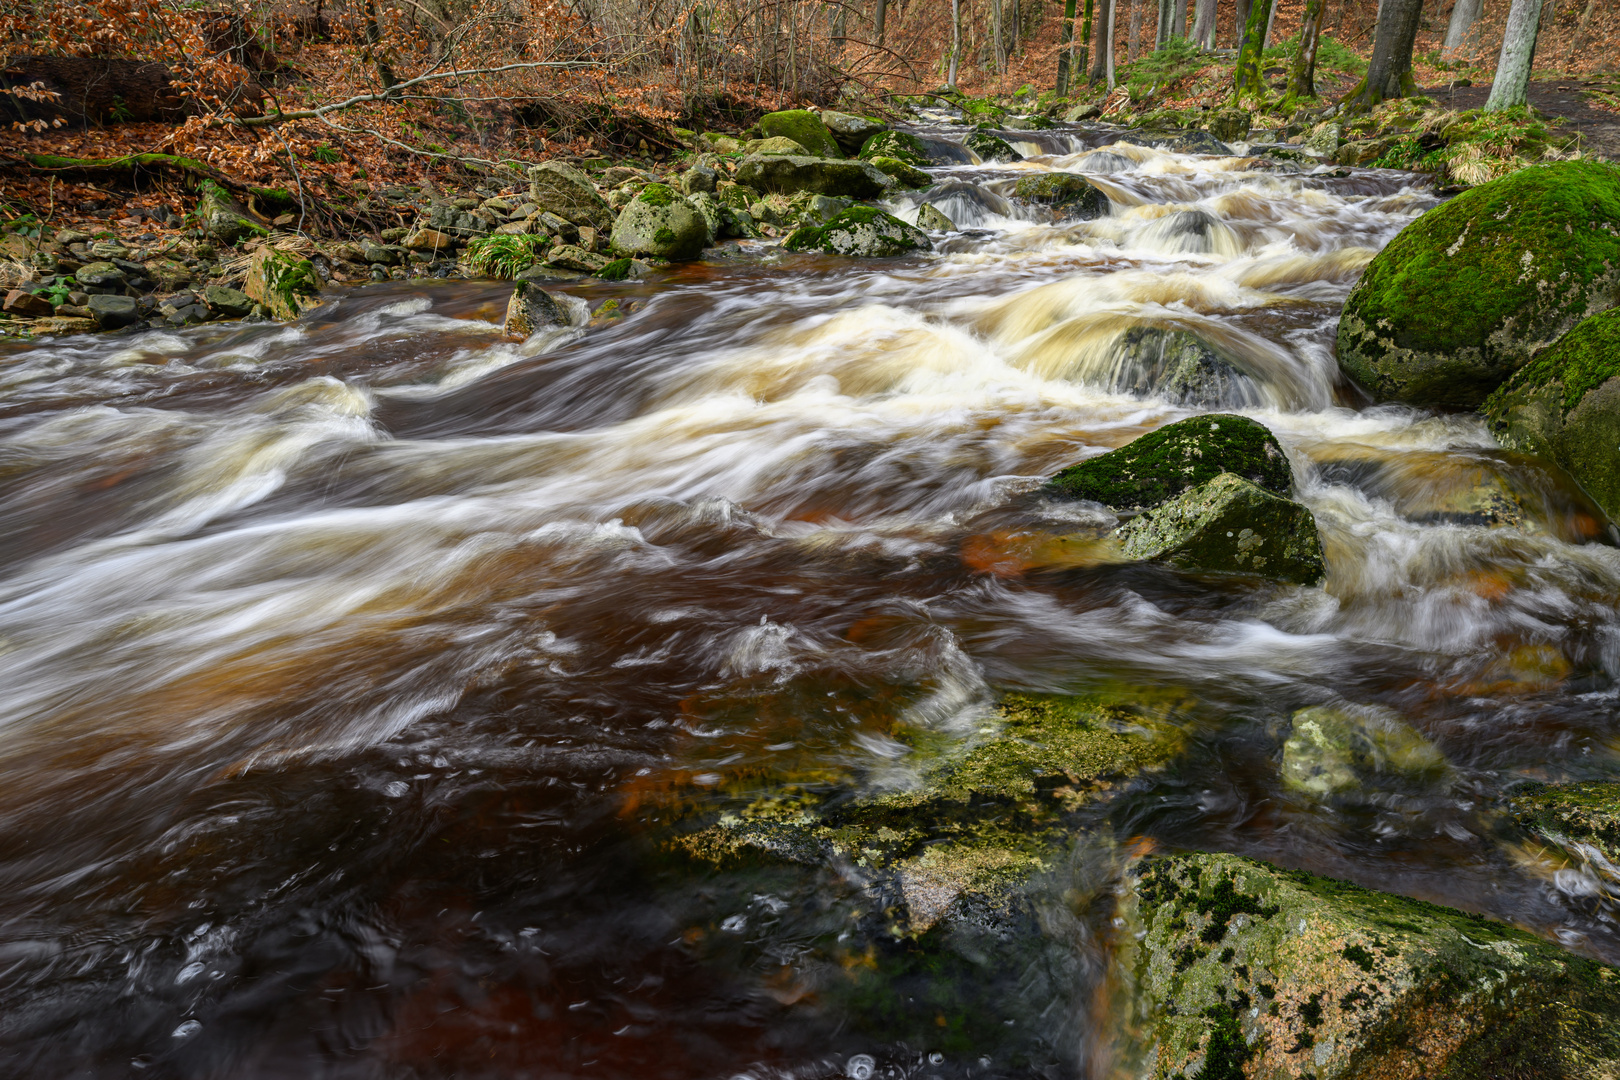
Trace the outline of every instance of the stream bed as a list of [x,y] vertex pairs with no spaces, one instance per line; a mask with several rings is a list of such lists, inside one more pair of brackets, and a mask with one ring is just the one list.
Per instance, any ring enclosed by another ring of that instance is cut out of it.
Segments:
[[[1549,873],[1499,810],[1515,783],[1614,775],[1620,555],[1612,528],[1573,483],[1546,463],[1500,449],[1479,418],[1373,405],[1338,374],[1332,347],[1340,307],[1368,259],[1437,198],[1411,173],[1314,169],[1116,145],[1102,128],[1005,134],[1028,161],[936,167],[936,187],[889,204],[910,221],[924,197],[957,224],[928,257],[857,262],[744,243],[640,281],[564,283],[577,324],[514,343],[498,333],[509,282],[380,283],[340,295],[298,322],[64,338],[5,347],[0,382],[0,1072],[27,1077],[563,1078],[1108,1077],[1117,1058],[1104,1002],[1109,890],[1122,845],[1235,852],[1507,920],[1598,960],[1620,961],[1614,906],[1579,875]],[[1174,767],[1120,797],[1041,889],[1040,920],[945,961],[911,952],[893,928],[898,900],[859,868],[709,868],[674,855],[670,838],[772,791],[902,789],[926,760],[981,736],[1002,693],[1131,691],[1174,701],[1186,746]],[[1244,413],[1276,433],[1321,532],[1328,577],[1311,589],[1092,559],[1065,538],[1106,533],[1112,513],[1039,495],[1042,478],[1172,421],[1211,411]],[[1288,717],[1311,705],[1377,706],[1397,713],[1446,757],[1443,782],[1373,784],[1350,800],[1315,800],[1278,779]],[[1012,197],[1016,178],[1042,168],[1083,172],[1110,196],[1109,216],[1077,222]],[[1194,336],[1219,352],[1221,378],[1186,383],[1165,346]]]

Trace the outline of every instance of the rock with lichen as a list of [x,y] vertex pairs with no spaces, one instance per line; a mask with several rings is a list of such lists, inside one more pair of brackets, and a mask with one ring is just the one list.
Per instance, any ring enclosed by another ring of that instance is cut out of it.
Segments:
[[1247,417],[1230,414],[1206,414],[1179,421],[1142,436],[1125,446],[1066,468],[1053,476],[1043,489],[1053,497],[1096,501],[1117,510],[1139,510],[1158,505],[1188,489],[1209,482],[1223,473],[1232,473],[1273,494],[1286,496],[1292,488],[1292,474],[1285,452],[1268,429]]
[[319,294],[321,283],[310,260],[295,254],[264,246],[254,252],[250,261],[243,290],[248,297],[265,308],[274,318],[283,320],[292,319],[320,304]]
[[988,131],[976,130],[968,135],[964,144],[977,155],[983,163],[1004,163],[1022,161],[1024,156],[1002,138]]
[[1116,1011],[1126,1058],[1120,1074],[1163,1080],[1175,1078],[1310,1077],[1321,1080],[1374,1076],[1465,1080],[1497,1076],[1606,1078],[1620,1069],[1620,972],[1515,928],[1454,910],[1224,853],[1147,857],[1126,874],[1119,911],[1114,984],[1124,988]]
[[585,174],[563,162],[547,161],[530,168],[527,174],[530,180],[529,197],[534,205],[578,226],[583,225],[605,230],[614,224],[613,210]]
[[806,225],[794,231],[782,244],[792,251],[814,252],[855,257],[886,257],[931,250],[932,244],[920,229],[874,207],[850,207],[820,225]]
[[1403,229],[1370,264],[1347,301],[1338,331],[1338,359],[1342,368],[1378,397],[1423,406],[1476,407],[1517,371],[1582,320],[1620,303],[1620,170],[1598,161],[1569,161],[1523,169],[1475,188],[1431,210]]
[[1612,308],[1583,321],[1518,372],[1489,398],[1482,407],[1499,439],[1509,446],[1549,458],[1573,476],[1611,518],[1620,518],[1620,413],[1620,308]]
[[697,208],[667,185],[655,183],[646,185],[623,209],[614,223],[611,235],[611,246],[619,256],[663,258],[673,262],[696,259],[711,238],[709,223]]
[[765,136],[791,139],[813,155],[828,158],[842,158],[843,154],[833,134],[815,113],[802,109],[794,109],[764,114],[758,122],[758,127]]
[[1108,198],[1086,178],[1074,173],[1051,171],[1024,176],[1015,184],[1013,194],[1018,198],[1057,208],[1072,216],[1088,219],[1106,215],[1111,207]]
[[835,160],[790,154],[776,155],[751,154],[739,163],[736,172],[736,181],[761,192],[791,194],[799,191],[858,199],[874,199],[884,194],[895,182],[867,161]]
[[1190,489],[1126,522],[1116,532],[1123,553],[1128,559],[1160,562],[1189,572],[1242,574],[1303,585],[1317,584],[1325,574],[1321,544],[1314,517],[1306,507],[1272,493],[1234,473],[1221,473],[1209,482]]

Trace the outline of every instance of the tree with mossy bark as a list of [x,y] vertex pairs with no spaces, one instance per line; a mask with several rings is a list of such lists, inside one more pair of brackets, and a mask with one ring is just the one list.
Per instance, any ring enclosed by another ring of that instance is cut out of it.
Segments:
[[1542,9],[1542,0],[1513,0],[1505,29],[1503,43],[1491,90],[1484,107],[1487,113],[1527,105],[1527,92]]
[[1366,76],[1341,100],[1343,110],[1352,113],[1368,112],[1384,100],[1408,96],[1417,89],[1411,67],[1413,50],[1422,15],[1422,0],[1383,0],[1378,19],[1374,48]]
[[1290,68],[1288,90],[1289,94],[1297,98],[1315,97],[1314,76],[1323,13],[1325,5],[1324,0],[1306,0],[1302,21],[1300,45]]
[[1242,32],[1234,75],[1234,96],[1239,99],[1264,93],[1262,54],[1264,45],[1264,38],[1269,19],[1272,0],[1256,0],[1251,5]]
[[1070,45],[1072,40],[1073,26],[1076,15],[1076,0],[1065,0],[1057,63],[1056,94],[1061,97],[1067,95],[1070,72]]

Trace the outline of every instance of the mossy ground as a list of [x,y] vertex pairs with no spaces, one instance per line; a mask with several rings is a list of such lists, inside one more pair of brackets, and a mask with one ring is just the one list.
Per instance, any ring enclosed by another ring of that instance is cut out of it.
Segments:
[[1229,414],[1207,414],[1165,426],[1115,450],[1060,471],[1049,480],[1044,490],[1058,497],[1096,501],[1116,509],[1139,509],[1155,506],[1191,488],[1206,483],[1222,473],[1233,473],[1268,491],[1286,497],[1292,488],[1292,473],[1285,453],[1267,428],[1251,419]]
[[1312,1076],[1320,1080],[1356,1076],[1595,1076],[1620,1053],[1620,973],[1519,930],[1477,916],[1235,856],[1194,854],[1149,858],[1132,873],[1122,908],[1125,980],[1138,988],[1130,1023],[1143,1032],[1141,1074],[1158,1078],[1223,1075]]
[[1528,168],[1465,193],[1427,213],[1406,228],[1374,259],[1347,301],[1337,338],[1340,365],[1377,395],[1418,404],[1474,407],[1538,350],[1584,318],[1610,305],[1620,279],[1620,168],[1596,162],[1578,161]]

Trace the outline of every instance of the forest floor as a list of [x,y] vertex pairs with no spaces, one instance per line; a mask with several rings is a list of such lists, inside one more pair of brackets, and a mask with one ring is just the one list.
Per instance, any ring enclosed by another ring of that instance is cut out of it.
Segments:
[[[1528,91],[1528,100],[1531,107],[1555,121],[1557,132],[1580,136],[1580,149],[1594,157],[1620,161],[1620,113],[1595,107],[1594,101],[1606,103],[1614,100],[1614,80],[1587,80],[1565,79],[1532,81]],[[1462,110],[1483,107],[1490,90],[1490,85],[1453,86],[1442,85],[1425,88],[1420,92],[1446,108]]]

